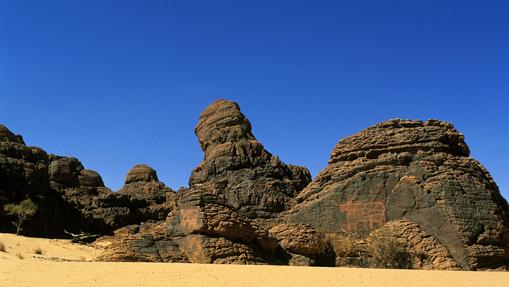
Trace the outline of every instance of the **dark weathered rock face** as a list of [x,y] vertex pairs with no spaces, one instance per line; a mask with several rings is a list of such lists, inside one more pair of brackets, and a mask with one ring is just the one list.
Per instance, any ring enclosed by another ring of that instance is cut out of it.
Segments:
[[[114,230],[128,225],[137,224],[150,220],[164,220],[175,204],[176,194],[162,183],[157,181],[156,171],[145,165],[136,165],[129,173],[125,184],[117,193],[105,188],[97,173],[83,169],[81,163],[75,159],[69,158],[59,158],[51,162],[50,167],[54,166],[59,175],[59,183],[52,181],[55,189],[61,192],[66,202],[80,212],[80,230],[101,234],[112,234]],[[140,172],[141,168],[148,173]],[[143,176],[147,173],[151,176]]]
[[24,145],[25,144],[21,135],[16,135],[9,130],[6,126],[0,124],[0,142],[17,143]]
[[[309,172],[303,168],[286,165],[266,151],[251,133],[251,125],[235,103],[221,100],[209,106],[202,114],[195,130],[205,155],[203,162],[192,172],[189,189],[180,191],[175,208],[169,213],[167,236],[177,243],[181,252],[190,262],[213,263],[316,265],[333,265],[335,260],[329,233],[342,232],[359,234],[368,240],[378,233],[388,229],[411,254],[419,254],[411,263],[414,268],[435,269],[475,269],[504,267],[508,261],[508,207],[488,172],[476,161],[469,157],[469,151],[462,135],[447,123],[433,120],[427,121],[392,120],[374,126],[339,142],[334,149],[328,166],[309,184]],[[138,257],[144,253],[138,250]]]
[[275,238],[281,248],[287,255],[289,259],[289,265],[304,266],[334,266],[335,260],[332,247],[324,234],[319,232],[311,226],[303,224],[293,224],[283,223],[271,227],[268,231],[271,237]]
[[65,231],[77,233],[81,231],[102,234],[111,234],[115,229],[128,225],[150,220],[164,220],[173,207],[176,199],[176,194],[162,183],[158,182],[156,172],[146,165],[139,165],[132,169],[128,176],[127,183],[119,192],[115,193],[105,187],[101,177],[97,172],[86,169],[77,158],[49,155],[40,148],[27,146],[23,142],[22,137],[14,134],[5,127],[0,125],[0,232],[15,232],[11,217],[4,213],[3,206],[10,203],[17,203],[29,197],[38,207],[37,214],[23,225],[21,233],[25,235],[49,237],[66,237]]
[[[277,239],[266,230],[277,221],[274,217],[294,204],[292,199],[311,179],[309,171],[305,168],[287,165],[264,149],[262,144],[257,141],[251,131],[251,124],[241,112],[237,103],[224,100],[220,100],[213,103],[202,112],[195,131],[205,155],[203,162],[193,171],[189,181],[190,185],[189,189],[181,195],[176,212],[170,215],[171,224],[170,231],[183,237],[182,248],[191,261],[206,262],[232,262],[252,264],[271,263],[287,263],[288,259],[287,255],[275,253],[277,246]],[[219,246],[226,250],[218,253],[211,251]]]
[[231,208],[251,218],[270,217],[290,207],[293,203],[293,197],[305,186],[310,182],[311,178],[309,171],[302,167],[288,166],[264,149],[263,145],[256,140],[251,131],[251,124],[240,111],[239,107],[236,103],[224,100],[218,100],[205,109],[200,116],[199,122],[195,129],[201,146],[205,154],[204,160],[193,171],[189,181],[190,189],[212,182],[221,190],[220,194]]
[[167,226],[164,222],[154,223],[150,223],[146,222],[139,225],[132,225],[121,228],[115,231],[115,235],[112,237],[105,236],[99,240],[104,241],[111,241],[111,243],[105,251],[98,259],[99,261],[122,262],[166,262],[189,263],[190,261],[180,249],[174,238],[167,235]]
[[80,186],[89,187],[104,187],[104,184],[100,175],[96,171],[84,169],[83,165],[78,159],[70,157],[65,157],[54,155],[50,155],[49,159],[50,163],[48,169],[50,180],[56,189],[64,187],[76,187]]
[[135,166],[129,171],[124,185],[118,192],[118,194],[130,196],[131,206],[136,207],[138,215],[138,223],[150,220],[160,221],[165,220],[171,210],[173,210],[177,198],[177,194],[163,183],[159,182],[156,171],[152,168],[145,164],[140,164]]
[[507,264],[509,257],[509,225],[507,204],[500,194],[496,184],[485,168],[469,156],[469,151],[463,137],[451,124],[434,120],[427,121],[391,120],[371,127],[357,134],[340,141],[333,150],[329,164],[296,198],[298,204],[292,208],[287,217],[290,222],[310,224],[322,232],[336,232],[342,230],[366,235],[393,220],[406,219],[420,226],[424,233],[431,235],[446,248],[457,263],[464,269],[495,268]]
[[[74,158],[49,155],[39,148],[26,146],[22,138],[0,125],[0,231],[15,231],[2,205],[30,198],[38,205],[39,211],[32,221],[24,225],[23,234],[56,237],[61,236],[63,229],[113,235],[101,238],[112,242],[100,259],[106,261],[189,262],[200,263],[275,264],[323,266],[366,264],[376,259],[373,249],[387,233],[412,256],[407,266],[422,269],[476,270],[481,269],[506,268],[509,264],[509,207],[486,169],[471,157],[463,136],[451,124],[439,121],[390,120],[370,127],[339,142],[332,152],[329,164],[312,182],[309,171],[305,168],[285,164],[268,152],[252,133],[250,123],[234,102],[219,100],[207,107],[201,115],[195,131],[205,156],[202,162],[192,171],[188,187],[176,193],[159,181],[155,170],[144,164],[134,166],[126,177],[125,185],[116,193],[105,187],[99,173],[84,168],[80,161]],[[341,246],[351,246],[355,252],[344,251]]]
[[0,232],[14,232],[15,229],[11,222],[13,218],[4,213],[3,207],[7,204],[14,203],[18,203],[26,199],[30,199],[36,204],[38,209],[36,214],[29,222],[25,222],[22,226],[21,234],[28,235],[61,236],[65,227],[71,225],[77,219],[76,215],[66,202],[61,198],[60,194],[51,188],[48,173],[49,157],[47,153],[40,148],[34,147],[26,146],[21,136],[15,135],[4,126],[0,124]]
[[413,255],[412,269],[437,270],[459,270],[460,268],[457,262],[452,257],[449,251],[434,237],[426,233],[416,224],[408,220],[397,220],[395,221],[391,221],[371,234],[369,239],[377,236],[377,233],[386,232],[398,240],[405,248],[408,253]]
[[[195,131],[205,155],[202,163],[194,169],[189,181],[190,187],[179,192],[176,208],[168,216],[168,235],[177,243],[184,256],[193,263],[287,264],[293,256],[278,244],[278,239],[267,230],[278,222],[277,215],[292,206],[294,196],[311,181],[310,172],[303,167],[291,166],[285,164],[265,150],[262,144],[257,141],[251,132],[251,125],[235,103],[224,100],[219,100],[207,107],[201,115]],[[132,256],[127,251],[123,254],[119,251],[113,254],[107,254],[102,260],[112,260]],[[293,245],[301,245],[301,250],[305,250],[304,245],[309,241],[303,240]],[[138,250],[132,243],[126,250]],[[320,255],[314,253],[309,255],[314,259]],[[138,256],[144,257],[143,252],[137,251]],[[141,235],[136,235],[128,238],[134,238]],[[122,239],[126,242],[133,239]]]

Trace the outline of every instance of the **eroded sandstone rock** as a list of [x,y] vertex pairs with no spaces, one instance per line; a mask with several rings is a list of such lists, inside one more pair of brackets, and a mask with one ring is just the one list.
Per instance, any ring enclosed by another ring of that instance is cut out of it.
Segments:
[[[206,262],[214,262],[277,263],[287,261],[286,255],[276,256],[277,240],[270,235],[268,228],[277,221],[274,217],[291,206],[295,195],[310,181],[310,172],[302,167],[286,165],[264,149],[262,144],[257,141],[251,131],[251,124],[241,112],[236,103],[220,99],[212,104],[203,111],[195,131],[205,155],[199,166],[193,170],[189,182],[191,187],[180,195],[176,211],[170,214],[170,233],[186,237],[182,242],[182,247],[191,261]],[[218,255],[210,251],[211,246],[220,246],[225,249],[232,249],[218,257],[230,259],[215,259]],[[194,255],[188,252],[191,247],[203,250]],[[236,260],[231,256],[239,256]]]
[[[207,107],[201,115],[195,130],[204,153],[204,160],[193,170],[189,182],[189,188],[180,191],[174,208],[168,216],[168,235],[178,243],[180,249],[190,262],[201,263],[287,264],[291,257],[278,243],[277,239],[267,230],[279,220],[275,217],[281,212],[293,205],[293,198],[310,180],[310,172],[302,167],[287,165],[265,150],[262,144],[257,141],[251,131],[251,124],[241,112],[236,103],[220,99]],[[128,253],[116,255],[122,257],[128,257]],[[301,246],[304,253],[307,247]]]
[[128,173],[126,177],[125,183],[126,185],[131,183],[138,182],[159,182],[156,171],[152,168],[145,164],[138,164],[133,167]]
[[16,135],[10,131],[4,126],[0,124],[0,232],[15,232],[15,228],[11,222],[15,219],[4,212],[3,207],[7,204],[16,204],[26,199],[30,199],[37,205],[37,213],[29,220],[23,223],[21,230],[21,234],[25,235],[50,237],[61,236],[65,227],[73,224],[77,218],[66,202],[61,198],[60,194],[51,188],[48,174],[49,156],[45,151],[39,148],[25,145],[21,136]]
[[340,141],[333,150],[329,164],[296,198],[298,204],[292,208],[288,215],[289,222],[309,224],[322,232],[348,231],[365,235],[393,220],[407,219],[418,225],[426,234],[430,234],[447,249],[462,269],[496,268],[507,264],[509,256],[509,225],[507,204],[501,196],[497,186],[485,168],[471,157],[463,136],[451,124],[439,121],[390,120],[376,125]]
[[75,233],[86,232],[100,234],[110,234],[116,229],[131,224],[137,224],[150,220],[164,220],[175,204],[176,196],[174,192],[163,184],[157,181],[157,176],[154,170],[145,165],[135,167],[128,177],[130,181],[118,192],[113,192],[105,187],[101,177],[97,172],[85,168],[77,158],[49,155],[42,149],[25,145],[21,137],[14,134],[4,126],[0,126],[0,232],[14,232],[13,218],[4,213],[3,206],[10,203],[18,203],[27,198],[31,199],[37,206],[38,210],[35,216],[23,224],[21,234],[26,235],[46,237],[67,237],[65,231]]
[[[150,220],[159,221],[164,220],[175,205],[176,196],[175,192],[157,180],[156,171],[146,165],[137,165],[129,172],[126,183],[118,192],[114,192],[104,187],[101,179],[96,177],[96,173],[83,169],[81,163],[71,165],[70,172],[67,167],[61,169],[67,171],[62,174],[75,176],[61,176],[66,180],[54,184],[62,193],[66,201],[78,210],[81,218],[80,223],[82,231],[104,234],[111,234],[114,230],[128,225],[137,224]],[[73,162],[76,159],[60,158],[57,162]],[[67,179],[74,177],[77,181]],[[73,183],[79,183],[78,187]],[[61,163],[55,166],[62,166]],[[140,170],[148,172],[140,172]]]
[[279,246],[292,258],[288,261],[290,265],[307,266],[312,266],[316,265],[321,266],[333,266],[335,261],[333,254],[333,250],[332,246],[324,234],[319,232],[315,229],[308,225],[302,224],[294,224],[282,223],[271,227],[268,231],[272,238],[277,239]]
[[263,145],[257,141],[251,131],[251,125],[247,118],[242,114],[239,107],[236,103],[224,100],[218,100],[209,106],[201,113],[199,122],[195,129],[201,147],[205,154],[204,159],[193,171],[189,181],[191,189],[210,182],[215,183],[220,190],[221,195],[229,206],[250,218],[270,217],[290,207],[293,203],[293,197],[305,186],[310,182],[311,178],[309,171],[303,167],[289,166],[281,162],[278,157],[274,156],[264,149]]
[[21,135],[17,135],[12,132],[5,126],[0,124],[0,142],[9,142],[22,144],[24,145],[25,143]]
[[[155,170],[146,165],[137,165],[129,171],[124,185],[117,193],[107,189],[97,172],[86,169],[78,159],[47,154],[39,148],[26,146],[22,138],[0,125],[0,231],[13,231],[13,227],[3,210],[3,205],[31,198],[40,208],[34,220],[25,225],[24,235],[59,237],[64,229],[73,232],[83,231],[111,235],[101,238],[111,242],[100,259],[104,261],[133,261],[256,264],[283,264],[305,266],[331,266],[335,264],[366,267],[370,247],[379,234],[390,232],[413,258],[411,267],[422,269],[472,270],[506,268],[509,261],[509,208],[490,175],[480,163],[471,158],[463,136],[451,124],[439,121],[390,120],[376,125],[340,141],[332,152],[329,164],[311,183],[311,175],[306,168],[285,164],[268,152],[252,133],[250,123],[234,102],[219,100],[207,107],[201,115],[195,130],[205,158],[192,172],[188,187],[176,193],[159,181]],[[338,249],[331,238],[338,234],[355,235],[357,239],[349,242],[352,252],[343,252],[344,257],[337,261]]]
[[386,232],[398,240],[406,250],[412,257],[412,269],[437,270],[459,270],[460,268],[449,252],[437,239],[430,235],[425,233],[418,225],[408,220],[399,220],[389,222],[380,229],[372,233],[369,237],[376,237],[377,233]]
[[102,244],[110,242],[108,246],[98,259],[98,261],[121,262],[163,262],[186,263],[190,262],[182,251],[174,238],[167,235],[167,225],[163,222],[158,223],[143,223],[140,225],[135,225],[127,226],[117,230],[113,237],[104,237],[100,239],[98,243]]

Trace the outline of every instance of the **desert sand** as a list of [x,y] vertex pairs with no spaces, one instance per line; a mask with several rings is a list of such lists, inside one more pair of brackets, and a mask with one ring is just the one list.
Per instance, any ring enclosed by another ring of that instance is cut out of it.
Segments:
[[[116,263],[90,262],[101,252],[102,247],[98,245],[86,245],[74,244],[67,240],[31,238],[9,234],[0,234],[0,242],[4,244],[6,250],[0,253],[0,286],[85,286],[89,287],[108,286],[256,286],[276,287],[289,286],[434,286],[507,286],[509,279],[509,272],[418,271],[414,270],[388,270],[345,268],[299,267],[277,266],[212,265],[194,264],[148,263]],[[39,247],[43,254],[34,253]]]
[[13,263],[9,260],[18,260],[22,262],[41,261],[93,261],[102,251],[102,247],[98,245],[87,245],[70,243],[70,240],[54,239],[36,238],[21,236],[17,236],[13,234],[0,233],[0,243],[3,244],[5,251],[0,253],[0,259],[2,263],[8,262]]

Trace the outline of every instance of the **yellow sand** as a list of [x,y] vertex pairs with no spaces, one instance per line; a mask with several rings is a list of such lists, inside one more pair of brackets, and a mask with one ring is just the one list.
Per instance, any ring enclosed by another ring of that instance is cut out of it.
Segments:
[[[48,239],[17,236],[14,234],[10,234],[0,233],[0,243],[4,245],[5,252],[0,252],[0,260],[18,260],[23,262],[32,261],[92,261],[103,251],[99,246],[91,245],[75,244],[70,242],[70,240]],[[41,254],[36,253],[38,249]]]
[[[113,263],[91,262],[56,262],[47,260],[31,259],[19,259],[14,256],[0,256],[0,286],[88,286],[92,287],[107,286],[215,286],[265,286],[269,287],[300,286],[322,287],[329,286],[382,286],[386,287],[399,286],[476,286],[509,286],[509,272],[467,272],[388,270],[335,268],[267,266],[216,265],[154,263]],[[28,239],[20,236],[19,245],[32,241],[51,250],[53,244],[55,249],[62,248],[69,251],[67,258],[73,258],[85,256],[82,248],[89,248],[89,259],[101,250],[94,247],[76,246],[68,242],[40,239]],[[0,233],[0,242],[4,241],[6,237]],[[48,241],[48,245],[43,245],[43,241]]]

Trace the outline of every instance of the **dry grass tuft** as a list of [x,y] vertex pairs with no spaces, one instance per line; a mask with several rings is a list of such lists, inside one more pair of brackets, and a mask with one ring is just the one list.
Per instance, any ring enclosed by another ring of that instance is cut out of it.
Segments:
[[336,256],[336,266],[351,267],[368,267],[368,263],[367,260],[365,242],[361,240],[358,234],[346,233],[337,233],[333,234],[328,234],[327,237],[333,248]]
[[40,255],[44,254],[43,253],[43,250],[39,247],[38,247],[34,249],[34,253]]
[[412,263],[415,255],[407,251],[406,245],[400,242],[389,230],[383,229],[378,229],[373,232],[364,240],[359,234],[342,232],[333,234],[328,234],[328,241],[332,244],[336,257],[336,266],[353,267],[386,268],[393,269],[410,269],[413,267]]
[[406,250],[405,245],[398,241],[398,239],[391,234],[390,231],[383,229],[379,229],[372,233],[368,239],[368,250],[370,255],[369,262],[370,267],[379,268],[402,269],[411,269],[412,267],[413,255]]

